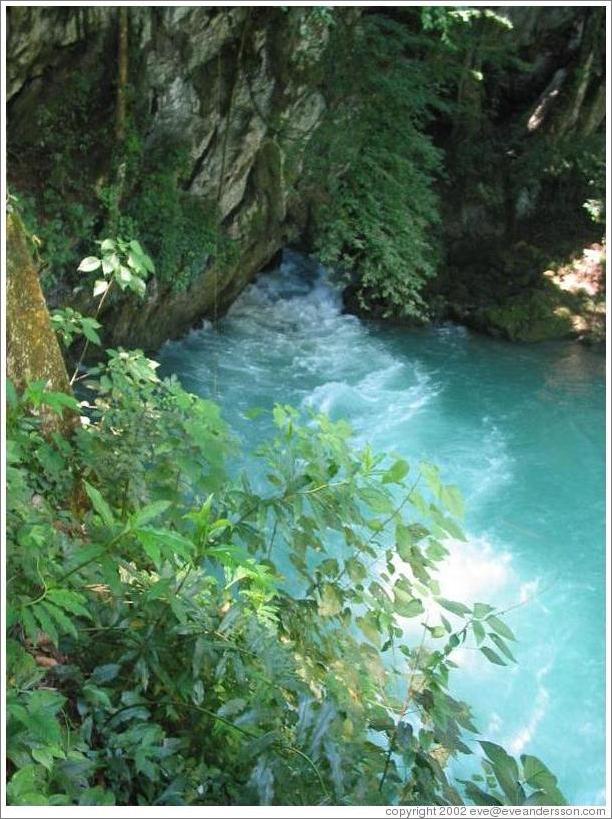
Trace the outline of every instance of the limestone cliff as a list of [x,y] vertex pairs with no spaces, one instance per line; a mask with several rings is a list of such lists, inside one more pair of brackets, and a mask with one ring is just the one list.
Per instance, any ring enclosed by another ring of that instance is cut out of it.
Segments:
[[[235,253],[230,263],[217,264],[212,255],[185,291],[175,292],[163,282],[151,282],[145,304],[119,303],[103,318],[111,344],[154,346],[182,332],[202,317],[218,315],[294,233],[302,215],[294,193],[305,147],[325,107],[316,68],[329,35],[325,23],[306,9],[294,9],[292,15],[279,8],[218,8],[178,7],[130,8],[129,17],[130,94],[146,114],[145,149],[178,139],[188,150],[189,166],[181,183],[186,191],[215,205],[223,231],[233,242]],[[68,78],[76,72],[92,75],[97,64],[105,68],[93,93],[100,96],[99,121],[91,124],[102,133],[111,110],[117,47],[117,10],[113,8],[53,8],[15,7],[8,9],[7,86],[10,143],[45,150],[45,128],[36,132],[42,109],[51,95],[60,98]],[[108,170],[96,144],[77,173],[104,175]],[[12,165],[19,176],[19,156]],[[63,292],[61,301],[73,298]]]

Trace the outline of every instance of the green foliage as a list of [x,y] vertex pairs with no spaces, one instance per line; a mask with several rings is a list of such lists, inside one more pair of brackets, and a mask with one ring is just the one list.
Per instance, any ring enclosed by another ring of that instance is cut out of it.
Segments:
[[[53,103],[42,109],[56,162],[45,176],[41,191],[19,194],[18,202],[40,263],[42,283],[46,289],[58,284],[79,284],[74,272],[86,246],[82,237],[91,235],[138,236],[155,259],[155,273],[160,284],[174,291],[184,291],[208,265],[214,263],[222,269],[235,261],[237,250],[233,242],[223,234],[214,205],[186,192],[185,185],[190,163],[187,151],[173,144],[165,143],[145,149],[140,133],[148,123],[131,121],[119,152],[105,129],[94,134],[89,123],[76,143],[73,132],[68,140],[64,129],[82,120],[81,97],[78,93],[72,109],[72,100],[65,121],[59,118]],[[100,152],[105,153],[107,166],[92,184],[91,174],[75,175],[72,168],[84,165],[90,171],[91,154],[97,157]],[[37,173],[48,167],[36,148],[26,143],[21,146],[30,161],[35,161]],[[138,287],[128,283],[127,289]]]
[[97,320],[91,317],[86,317],[71,308],[68,307],[61,310],[56,311],[51,315],[51,320],[53,328],[58,334],[63,344],[67,348],[71,345],[76,336],[83,336],[90,342],[99,346],[101,345],[101,340],[97,332],[101,325]]
[[465,782],[466,792],[475,805],[501,805],[505,804],[520,805],[565,805],[565,801],[557,786],[557,780],[540,760],[533,756],[524,754],[520,756],[521,765],[500,746],[491,742],[483,741],[479,743],[487,756],[484,765],[487,789],[485,791],[474,782]]
[[137,240],[117,239],[105,239],[99,242],[101,256],[88,256],[81,260],[78,268],[79,272],[88,273],[100,271],[104,278],[95,280],[93,291],[94,297],[104,295],[114,282],[123,291],[129,290],[135,292],[140,297],[144,296],[146,288],[145,282],[149,275],[155,272],[155,267],[150,257],[146,254]]
[[224,457],[232,451],[230,440],[217,406],[185,393],[175,380],[160,381],[156,373],[157,364],[138,352],[119,350],[107,350],[108,363],[92,372],[97,376],[85,382],[91,396],[89,405],[90,425],[78,433],[79,445],[88,466],[86,476],[109,488],[111,501],[122,509],[148,500],[165,498],[166,486],[171,485],[173,494],[185,501],[192,496],[193,488],[197,481],[206,477],[206,488],[212,491],[223,485],[225,477]]
[[46,290],[60,282],[73,283],[73,273],[85,244],[82,237],[91,235],[94,225],[95,217],[91,210],[81,203],[68,200],[53,189],[48,187],[42,195],[40,205],[32,195],[24,194],[16,197],[20,213],[32,243],[33,255],[39,265],[41,283]]
[[349,32],[335,27],[330,45],[330,84],[338,98],[332,101],[328,115],[310,147],[309,164],[316,183],[325,180],[316,214],[315,243],[323,261],[356,275],[361,306],[367,308],[382,302],[384,313],[423,317],[427,310],[420,293],[427,279],[434,276],[439,256],[434,230],[439,218],[434,183],[441,170],[441,153],[424,130],[433,110],[441,101],[424,63],[414,57],[414,37],[408,28],[379,16],[367,16]]
[[451,50],[456,51],[464,47],[463,38],[472,36],[472,26],[474,21],[492,21],[497,28],[508,31],[512,30],[512,24],[506,16],[498,14],[491,9],[471,8],[467,7],[463,8],[433,7],[423,7],[420,12],[422,27],[424,31],[432,31],[439,34],[441,42]]
[[61,283],[74,284],[73,272],[82,253],[85,239],[95,231],[98,216],[90,184],[92,176],[98,172],[101,157],[109,153],[112,140],[112,98],[109,85],[110,73],[101,61],[95,60],[84,70],[62,72],[49,78],[46,95],[37,98],[32,110],[21,116],[10,130],[9,141],[12,160],[9,172],[15,175],[15,188],[20,194],[20,210],[29,233],[34,237],[41,264],[42,283],[47,289]]
[[[80,403],[33,383],[21,397],[10,386],[7,425],[7,531],[9,594],[7,626],[8,798],[13,805],[405,804],[535,804],[562,804],[554,777],[533,757],[522,757],[521,765],[491,743],[483,743],[485,782],[452,783],[445,770],[447,759],[470,752],[474,728],[469,707],[453,698],[449,688],[454,653],[463,645],[477,646],[493,663],[512,662],[512,632],[492,606],[441,599],[435,571],[446,554],[444,538],[464,536],[453,515],[463,513],[460,495],[428,464],[411,471],[407,462],[353,448],[349,425],[316,414],[304,419],[288,405],[273,409],[274,437],[259,448],[253,469],[240,472],[235,443],[215,404],[186,393],[175,380],[160,381],[154,364],[140,353],[109,350],[107,362],[90,375],[87,400]],[[42,433],[40,412],[45,405],[60,411],[67,402],[87,415],[71,440]]]
[[[189,157],[185,149],[165,144],[150,150],[133,168],[133,184],[124,204],[119,224],[129,233],[140,236],[155,260],[158,280],[176,291],[185,290],[206,267],[213,262],[221,266],[231,263],[236,250],[230,240],[222,234],[214,206],[185,191],[183,186],[189,165]],[[112,197],[112,190],[106,194]]]
[[110,145],[113,131],[113,119],[107,115],[114,101],[110,92],[109,76],[105,66],[96,60],[86,71],[71,71],[60,79],[57,86],[53,90],[57,93],[49,93],[35,109],[31,128],[23,141],[36,153],[37,164],[49,170],[49,185],[58,190],[64,192],[73,187],[76,181],[72,173],[65,174],[79,163],[87,163],[91,158],[91,154],[99,152],[101,144]]

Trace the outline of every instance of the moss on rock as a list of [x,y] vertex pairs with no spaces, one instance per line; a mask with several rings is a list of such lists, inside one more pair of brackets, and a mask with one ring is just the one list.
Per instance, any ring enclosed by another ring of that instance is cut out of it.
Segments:
[[[70,393],[71,389],[68,376],[56,336],[52,328],[49,314],[29,248],[25,230],[16,212],[9,212],[7,219],[7,376],[20,391],[30,382],[43,380],[49,390]],[[66,431],[73,427],[75,419],[66,413],[59,425]],[[47,427],[57,426],[57,420],[49,418]]]

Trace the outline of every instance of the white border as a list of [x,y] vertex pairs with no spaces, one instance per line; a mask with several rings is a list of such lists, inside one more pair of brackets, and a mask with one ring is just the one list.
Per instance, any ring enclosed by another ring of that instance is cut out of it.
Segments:
[[[244,6],[262,7],[289,6],[303,7],[312,6],[459,6],[463,5],[497,7],[513,5],[528,6],[597,6],[606,8],[606,38],[607,58],[606,89],[607,183],[606,206],[608,217],[606,232],[608,253],[610,248],[611,160],[611,95],[610,82],[611,6],[604,0],[584,3],[577,0],[561,3],[552,3],[545,0],[528,0],[524,2],[490,2],[475,0],[470,4],[437,0],[427,3],[410,0],[403,2],[315,2],[311,0],[304,2],[248,3],[241,0],[233,3],[159,0],[147,3],[136,0],[121,0],[117,2],[65,0],[58,2],[43,0],[36,2],[13,2],[2,0],[0,21],[1,87],[2,120],[0,165],[1,173],[1,286],[0,317],[2,332],[0,340],[2,375],[0,387],[2,423],[0,434],[2,458],[0,466],[1,486],[1,506],[0,517],[2,552],[4,556],[6,524],[6,467],[4,455],[6,440],[5,414],[6,320],[5,288],[6,250],[4,238],[6,234],[6,113],[6,6],[75,6],[79,7],[158,6],[200,6],[221,7]],[[5,817],[159,817],[289,817],[385,817],[385,807],[372,806],[352,807],[222,807],[86,807],[7,807],[3,764],[0,773],[0,807]],[[611,602],[611,513],[610,494],[612,490],[611,445],[610,435],[611,421],[610,367],[612,348],[610,332],[612,297],[609,285],[607,289],[606,349],[606,622],[606,815],[611,815],[612,759],[610,721],[612,717],[610,659],[612,651]],[[466,816],[515,816],[528,815],[519,808],[508,808],[496,814],[482,809],[467,808]],[[5,701],[5,643],[3,630],[1,640],[1,680],[2,706]],[[572,806],[562,814],[550,812],[549,816],[586,816],[587,806]],[[0,568],[2,583],[2,629],[6,613],[5,590],[5,566],[3,558]],[[434,808],[420,808],[412,807],[412,816],[434,816]],[[5,747],[5,721],[2,707],[2,749]],[[563,726],[559,725],[559,738],[563,743]]]

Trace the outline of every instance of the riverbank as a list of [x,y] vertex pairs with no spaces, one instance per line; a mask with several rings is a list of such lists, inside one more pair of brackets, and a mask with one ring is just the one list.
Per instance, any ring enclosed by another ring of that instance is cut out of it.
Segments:
[[[606,334],[606,247],[604,243],[591,243],[571,260],[543,270],[537,275],[527,271],[525,287],[521,287],[520,281],[513,287],[505,283],[507,293],[502,295],[494,290],[480,287],[481,279],[473,280],[467,275],[465,280],[459,283],[441,277],[442,282],[431,295],[430,309],[434,323],[450,321],[490,336],[518,342],[535,342],[572,339],[603,350]],[[364,311],[354,287],[348,286],[343,297],[345,310],[365,320],[372,319],[397,326],[414,327],[414,322],[384,316],[384,305],[370,304],[370,309]]]
[[582,254],[566,264],[541,272],[539,286],[523,294],[512,296],[500,305],[471,309],[462,305],[449,305],[450,316],[474,329],[513,341],[535,342],[556,339],[574,339],[593,346],[601,346],[605,343],[606,322],[605,245],[593,244],[583,249]]

